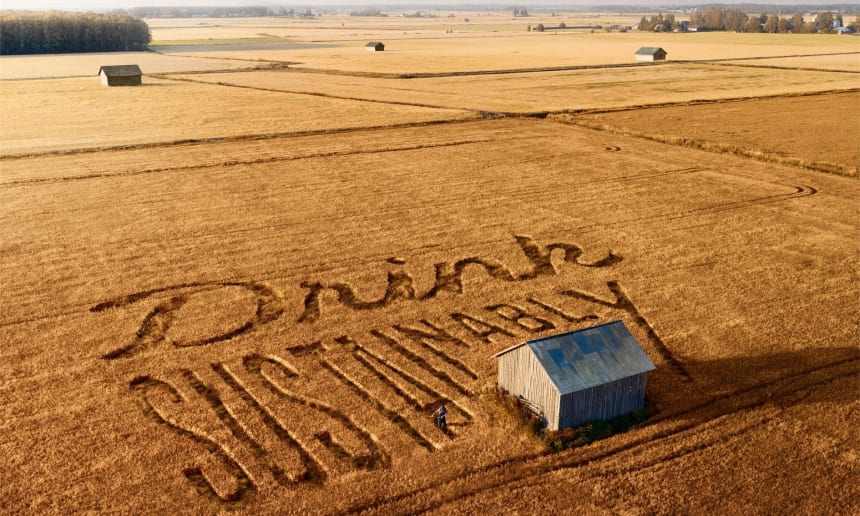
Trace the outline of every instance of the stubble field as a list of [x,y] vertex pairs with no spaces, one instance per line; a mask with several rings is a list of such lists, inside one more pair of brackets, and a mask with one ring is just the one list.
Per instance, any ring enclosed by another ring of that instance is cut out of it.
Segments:
[[[781,94],[792,80],[805,93],[842,88],[850,92],[691,105],[714,97],[701,86],[679,99],[683,106],[582,115],[575,109],[610,109],[655,103],[645,74],[685,68],[664,65],[607,70],[607,102],[584,85],[598,70],[446,78],[445,88],[422,80],[283,72],[147,76],[141,88],[103,89],[94,78],[2,81],[0,181],[0,507],[5,512],[117,511],[383,513],[566,510],[573,501],[588,512],[853,513],[860,498],[858,442],[858,179],[746,157],[679,146],[568,123],[643,124],[693,138],[718,139],[720,130],[704,130],[745,111],[771,111],[776,104],[824,123],[827,105],[851,107],[856,98],[856,74],[835,86],[810,79],[811,72],[738,68],[755,86],[744,94],[742,77],[712,76],[725,97]],[[617,319],[623,320],[657,366],[647,385],[653,416],[643,426],[584,447],[552,454],[495,401],[495,353],[519,341]],[[765,117],[775,131],[725,131],[729,144],[778,150],[795,117]],[[829,160],[854,167],[850,128],[829,142]],[[451,437],[436,431],[430,413],[445,399],[451,404]],[[798,155],[819,157],[820,137],[800,131],[793,145]],[[513,100],[529,78],[547,87],[544,102],[537,92],[519,109]],[[487,115],[517,110],[554,112],[545,118]],[[644,86],[611,93],[626,72]],[[770,92],[757,74],[774,74]]]

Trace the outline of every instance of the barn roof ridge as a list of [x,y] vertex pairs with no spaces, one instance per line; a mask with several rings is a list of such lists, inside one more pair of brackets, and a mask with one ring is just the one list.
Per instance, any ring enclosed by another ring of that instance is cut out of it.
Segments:
[[498,357],[522,346],[528,346],[558,391],[562,395],[587,389],[651,371],[656,369],[653,363],[627,328],[621,319],[555,335],[526,341],[501,351],[493,356]]
[[607,322],[592,326],[577,329],[571,331],[528,340],[520,342],[491,355],[491,358],[496,358],[511,351],[520,347],[531,343],[535,343],[550,339],[554,339],[563,336],[572,334],[583,331],[601,327],[607,325],[622,321],[619,319],[615,319]]
[[634,53],[640,55],[652,55],[662,50],[664,52],[668,53],[661,47],[641,47]]

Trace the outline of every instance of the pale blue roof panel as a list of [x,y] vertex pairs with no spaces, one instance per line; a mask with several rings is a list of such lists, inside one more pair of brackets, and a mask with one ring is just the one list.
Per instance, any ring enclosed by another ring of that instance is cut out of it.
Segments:
[[532,350],[562,395],[586,389],[644,373],[657,369],[621,320],[567,333],[525,342]]

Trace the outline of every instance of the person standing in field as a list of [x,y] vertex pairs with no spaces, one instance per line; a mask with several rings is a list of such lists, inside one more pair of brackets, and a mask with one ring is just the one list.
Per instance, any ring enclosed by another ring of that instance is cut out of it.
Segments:
[[436,419],[437,427],[444,432],[448,431],[447,430],[446,416],[448,411],[444,402],[443,402],[439,409],[438,409],[432,414]]

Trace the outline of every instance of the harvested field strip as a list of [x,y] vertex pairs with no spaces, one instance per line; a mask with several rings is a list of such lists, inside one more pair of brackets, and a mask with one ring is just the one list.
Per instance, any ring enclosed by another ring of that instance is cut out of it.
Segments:
[[[215,85],[236,88],[278,93],[283,93],[297,95],[303,95],[333,99],[394,105],[438,109],[453,109],[445,106],[422,103],[392,100],[384,100],[350,96],[336,95],[324,93],[308,91],[268,88],[256,86],[243,85],[221,81],[212,82],[195,80],[185,77],[181,78],[163,75],[153,76],[165,80],[179,81],[211,85]],[[482,112],[481,110],[465,108],[456,108],[461,110]]]
[[628,227],[657,221],[674,220],[709,213],[716,213],[724,211],[746,208],[752,206],[771,203],[796,198],[812,196],[817,194],[817,190],[813,187],[805,185],[785,185],[794,190],[790,192],[758,197],[751,197],[743,200],[727,202],[700,208],[658,214],[645,217],[639,217],[613,222],[584,225],[570,228],[571,233],[578,235],[604,230],[610,227]]
[[779,94],[802,94],[825,91],[845,91],[857,88],[856,75],[823,71],[762,70],[691,63],[670,63],[657,66],[638,66],[625,68],[585,69],[562,72],[536,72],[505,76],[497,75],[434,77],[419,79],[378,78],[355,75],[338,76],[310,73],[294,73],[292,69],[241,73],[168,76],[206,83],[252,88],[258,90],[358,100],[396,105],[404,103],[411,106],[462,110],[482,113],[486,116],[512,115],[521,116],[545,116],[549,113],[578,112],[589,110],[626,108],[728,99],[734,100]]
[[759,64],[729,63],[721,62],[717,62],[713,63],[709,63],[715,66],[730,67],[753,68],[787,70],[808,71],[820,71],[825,70],[829,72],[837,73],[860,74],[860,70],[837,69],[829,68],[826,69],[810,67],[788,66],[769,65]]
[[[355,71],[304,67],[299,64],[288,69],[293,72],[363,77],[397,79],[419,79],[472,76],[524,74],[542,72],[558,72],[567,71],[658,66],[677,64],[722,64],[726,61],[751,60],[764,59],[761,57],[748,57],[750,58],[728,59],[676,60],[668,62],[649,62],[579,65],[536,67],[504,69],[434,72],[397,73]],[[769,56],[766,58],[789,58],[812,57],[842,55],[853,55],[857,52],[839,52],[837,53],[807,54],[795,54],[780,56]],[[788,69],[802,70],[805,68],[784,67]],[[809,68],[810,71],[820,71],[820,69]],[[785,68],[773,66],[775,67],[764,66],[768,68]],[[849,73],[859,73],[854,70]]]
[[[17,156],[67,150],[96,150],[158,144],[206,141],[227,141],[234,137],[255,137],[281,133],[420,123],[426,121],[460,120],[473,115],[469,113],[386,103],[371,103],[268,91],[232,88],[192,81],[181,81],[150,78],[139,88],[110,88],[82,79],[69,79],[31,83],[0,83],[0,94],[5,100],[0,114],[0,154]],[[158,107],[170,104],[172,108],[165,113]],[[94,111],[93,105],[103,106]]]
[[251,66],[248,62],[260,64],[260,60],[236,58],[213,61],[203,56],[181,56],[163,55],[153,52],[116,52],[110,53],[46,54],[19,56],[0,56],[0,83],[10,81],[71,78],[78,77],[85,77],[97,83],[96,75],[100,65],[118,65],[130,61],[138,64],[145,73],[170,73],[178,71],[189,73],[207,70],[214,67],[229,70],[241,69]]
[[321,152],[290,156],[281,156],[243,160],[232,160],[206,164],[184,165],[120,172],[87,174],[75,176],[63,176],[38,179],[0,182],[0,187],[7,187],[31,185],[45,183],[60,183],[72,181],[116,177],[126,177],[154,173],[183,171],[243,165],[253,165],[316,158],[337,157],[364,154],[373,154],[459,146],[485,143],[491,141],[486,139],[449,142],[444,143],[406,146],[364,150]]
[[803,54],[780,55],[774,56],[759,57],[751,56],[753,57],[731,58],[703,60],[701,62],[717,63],[731,61],[759,60],[770,59],[798,58],[809,57],[834,56],[852,55],[856,55],[860,56],[860,52],[852,51],[847,52],[831,52],[825,53]]
[[[813,189],[767,181],[755,181],[761,183],[751,190],[747,182],[746,194],[733,195],[715,204],[705,200],[692,203],[692,210],[656,210],[644,216],[626,220],[619,220],[621,216],[603,221],[593,221],[589,224],[578,223],[573,231],[583,234],[599,231],[604,227],[616,228],[640,225],[660,218],[668,220],[708,213],[741,209],[758,204],[788,200],[815,194]],[[249,224],[229,224],[219,228],[206,224],[195,229],[169,234],[171,245],[184,253],[217,237],[223,238],[224,245],[246,248],[242,235],[254,235],[254,241],[259,245],[266,245],[284,238],[305,223],[312,224],[328,220],[326,216],[318,213],[312,213],[300,220],[256,218]],[[663,176],[663,181],[670,181],[673,174],[685,182],[696,183],[706,180],[716,183],[724,183],[731,178],[705,169],[687,168],[656,171],[646,168],[638,174],[629,174],[618,177],[608,175],[602,179],[595,178],[581,184],[590,184],[595,191],[606,184],[617,191],[623,191],[633,184],[638,188],[657,177]],[[541,122],[500,121],[496,122],[475,122],[471,128],[476,134],[496,128],[504,130],[516,127],[515,135],[499,136],[500,145],[511,148],[520,145],[515,140],[519,138],[529,138],[534,129],[553,128],[553,124]],[[256,276],[260,280],[278,280],[316,270],[314,264],[298,264],[283,266]],[[436,209],[457,209],[470,204],[485,205],[488,201],[477,202],[471,198],[434,199]],[[100,240],[99,246],[121,248],[127,247],[130,241],[126,236],[118,233]],[[509,186],[502,186],[502,197],[519,197],[528,194],[540,197],[545,194],[532,188],[508,190]],[[389,207],[384,216],[394,219],[402,218],[415,207],[408,203]],[[135,245],[157,245],[165,241],[162,234],[146,234],[134,239]],[[356,265],[355,260],[344,259],[326,262],[333,270],[348,271]],[[54,214],[69,217],[71,213],[79,213],[86,219],[87,208],[62,206],[62,211]],[[362,218],[362,213],[339,214],[339,223],[349,225]],[[207,182],[226,180],[235,175],[235,171],[227,170],[207,177]],[[196,156],[215,156],[222,160],[226,151],[202,148]],[[511,167],[520,168],[520,160],[510,160],[503,164],[496,163],[491,166],[503,171]],[[384,261],[386,257],[372,254],[361,261],[367,264]],[[136,163],[141,153],[129,152],[127,163]],[[102,165],[110,167],[123,159],[119,155],[108,160]],[[534,153],[526,153],[516,156],[524,161],[534,161]],[[469,245],[462,248],[450,248],[457,253],[469,253]],[[290,142],[295,144],[297,149],[310,146],[310,142]],[[231,277],[225,273],[214,279],[210,276],[201,279],[208,281]],[[73,254],[85,247],[77,248],[74,244],[66,249]],[[134,203],[148,205],[151,201],[145,199],[134,199]],[[104,298],[91,300],[90,306],[103,302]],[[498,240],[474,242],[485,244],[498,244]],[[121,204],[124,211],[132,204],[127,200]],[[249,155],[259,155],[259,149],[249,149]],[[33,319],[23,311],[18,319]],[[102,207],[110,208],[117,199],[112,199]],[[699,177],[682,178],[692,173],[705,175]],[[273,146],[275,152],[281,152],[283,144]],[[165,179],[171,180],[170,176],[151,180],[160,183]],[[44,164],[35,168],[52,168],[56,165]],[[178,163],[173,158],[166,156],[167,162]],[[407,130],[407,134],[417,134],[421,131]],[[583,132],[572,128],[562,132]],[[377,135],[385,139],[386,131],[382,131]],[[607,150],[607,156],[620,156]],[[566,226],[564,234],[569,235],[570,228]],[[472,135],[468,132],[463,132],[466,139]],[[404,162],[417,159],[405,157]],[[472,152],[461,148],[460,153]],[[14,316],[10,310],[5,316]]]
[[860,92],[860,87],[800,92],[793,92],[765,95],[748,96],[713,99],[701,99],[685,101],[642,104],[607,108],[591,108],[564,110],[530,114],[519,114],[511,113],[510,116],[521,116],[543,118],[553,115],[578,115],[612,113],[648,109],[657,109],[661,108],[708,105],[743,102],[757,100],[812,97],[823,95]]
[[772,66],[787,68],[804,68],[822,70],[848,70],[856,72],[860,72],[860,53],[853,54],[842,54],[800,57],[770,58],[763,58],[759,60],[731,60],[723,62],[723,64],[748,64]]
[[639,63],[607,64],[603,65],[581,65],[522,68],[494,70],[457,71],[437,72],[393,73],[338,70],[334,69],[325,69],[296,66],[289,67],[288,70],[292,72],[372,78],[395,79],[421,79],[491,75],[526,74],[544,72],[556,72],[586,70],[594,70],[616,68],[624,68],[658,66],[663,66],[667,63],[653,63],[641,62]]
[[38,152],[0,155],[0,162],[14,160],[37,158],[48,156],[61,156],[149,149],[195,145],[206,143],[221,143],[264,140],[321,135],[336,135],[348,133],[386,129],[413,128],[444,124],[453,124],[471,122],[475,121],[475,115],[466,115],[459,119],[437,120],[422,122],[413,122],[376,126],[362,126],[330,129],[299,131],[265,133],[235,136],[229,136],[206,138],[194,138],[159,142],[111,146],[107,147],[92,147]]
[[[793,192],[782,193],[737,201],[732,201],[692,210],[678,211],[614,222],[592,224],[569,229],[574,234],[584,234],[603,230],[607,227],[629,227],[661,220],[671,220],[708,213],[715,213],[730,210],[741,209],[756,205],[815,195],[814,189],[800,186],[794,188]],[[264,230],[281,229],[298,227],[305,222],[314,222],[315,218],[309,218],[302,222],[289,222],[278,224],[270,224],[225,230],[215,233],[207,233],[197,232],[174,239],[173,242],[176,246],[180,241],[187,242],[189,247],[201,239],[220,235],[258,233]],[[91,307],[99,308],[116,301],[93,300],[86,303],[74,305],[64,305],[79,307],[76,311],[47,314],[42,317],[18,319],[2,322],[1,326],[11,326],[63,315],[69,315],[85,311]],[[259,274],[256,279],[260,281],[276,282],[303,270],[314,270],[312,265],[287,269],[281,268],[277,273]],[[161,241],[158,237],[153,239],[137,240],[138,244],[156,244]],[[139,293],[144,296],[163,290],[175,290],[176,286]],[[123,240],[107,241],[104,245],[115,245],[122,244]],[[468,203],[473,201],[451,201],[452,206]],[[179,285],[181,288],[198,286],[196,284]],[[272,238],[278,239],[281,231],[273,234]],[[223,279],[220,283],[230,283],[233,279]],[[353,217],[342,217],[343,222]],[[211,279],[207,284],[219,282]],[[347,261],[343,265],[348,267],[351,262]],[[571,297],[577,297],[581,294],[576,294]],[[408,207],[402,210],[409,211]]]
[[[762,383],[738,393],[712,400],[684,411],[653,420],[640,430],[647,434],[617,447],[606,450],[597,450],[583,457],[580,453],[583,449],[577,449],[558,455],[543,453],[521,456],[461,474],[454,478],[435,483],[407,493],[361,505],[351,507],[349,512],[357,513],[369,510],[426,512],[439,508],[448,503],[525,480],[533,481],[536,475],[556,474],[560,471],[585,467],[617,456],[622,453],[634,451],[644,446],[653,446],[655,442],[674,438],[690,431],[708,427],[724,417],[744,411],[758,408],[775,401],[767,389],[780,384],[786,385],[778,394],[782,397],[788,397],[805,390],[855,376],[860,358],[855,357],[836,361],[771,381]],[[655,429],[658,423],[669,419],[676,420],[681,416],[689,417],[701,413],[701,418],[688,422],[682,422],[670,428],[649,433],[648,429]],[[752,398],[741,402],[728,402],[725,407],[717,406],[722,402],[735,399],[740,394],[750,394]],[[441,490],[446,487],[455,492],[441,500]],[[436,492],[434,501],[418,495]],[[704,409],[716,409],[716,414],[707,414]],[[502,477],[493,479],[493,474]],[[829,375],[824,373],[834,369]],[[393,505],[402,502],[402,506]]]
[[[205,70],[194,70],[170,72],[150,73],[143,73],[143,76],[157,78],[161,76],[166,76],[178,74],[187,75],[193,75],[215,73],[248,72],[267,70],[277,70],[286,68],[290,63],[273,61],[269,64],[250,67],[238,68],[229,68]],[[92,74],[79,74],[77,75],[47,76],[0,78],[0,82],[12,82],[35,81],[83,78],[92,78]],[[196,59],[216,59],[218,58],[200,57]],[[236,61],[240,59],[232,58],[228,61]],[[250,63],[258,61],[249,59]]]
[[602,123],[573,118],[567,115],[551,115],[549,119],[560,123],[569,124],[619,135],[636,137],[657,142],[722,154],[729,154],[765,162],[774,163],[851,177],[858,177],[858,167],[849,165],[808,160],[784,156],[763,150],[700,140],[679,136],[656,134],[651,134],[625,127],[610,126]]
[[280,67],[292,64],[298,64],[287,61],[274,60],[259,58],[226,57],[222,57],[205,55],[187,55],[179,53],[174,53],[166,52],[161,49],[151,49],[150,51],[157,54],[172,57],[177,57],[195,59],[222,60],[229,61],[242,61],[260,63],[269,63],[269,66]]
[[[585,469],[583,477],[604,479],[609,476],[621,475],[660,467],[692,454],[704,452],[716,446],[727,444],[747,435],[751,432],[779,420],[782,410],[770,407],[755,407],[716,417],[698,426],[685,429],[653,443],[644,459],[641,447],[626,448],[611,456],[603,456],[593,461],[562,469]],[[531,488],[552,484],[555,471],[542,471],[526,479],[511,480],[503,484],[507,490],[520,489],[526,486]],[[464,494],[452,500],[444,500],[441,504],[458,501],[476,494]]]

